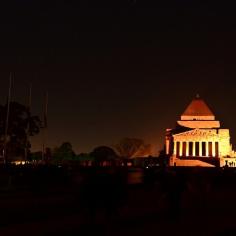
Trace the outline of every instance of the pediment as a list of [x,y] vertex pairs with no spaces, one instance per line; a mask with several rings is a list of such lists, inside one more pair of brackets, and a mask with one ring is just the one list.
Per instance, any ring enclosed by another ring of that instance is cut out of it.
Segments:
[[182,137],[180,136],[185,137],[218,137],[218,136],[215,129],[205,130],[207,129],[195,129],[193,130],[192,130],[180,133],[173,135],[175,137]]

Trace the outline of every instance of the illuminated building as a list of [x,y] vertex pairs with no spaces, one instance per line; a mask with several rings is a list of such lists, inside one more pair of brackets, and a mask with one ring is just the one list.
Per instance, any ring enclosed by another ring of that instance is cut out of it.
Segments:
[[166,153],[170,158],[170,166],[202,166],[206,167],[223,166],[236,167],[236,162],[235,153],[232,149],[232,145],[230,143],[230,134],[229,129],[221,128],[220,121],[216,120],[214,115],[204,100],[197,96],[189,105],[181,116],[180,120],[178,121],[175,129],[166,129]]

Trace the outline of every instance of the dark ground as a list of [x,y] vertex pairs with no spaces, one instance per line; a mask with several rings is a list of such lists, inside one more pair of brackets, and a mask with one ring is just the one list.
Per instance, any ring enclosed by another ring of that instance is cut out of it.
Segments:
[[0,184],[0,235],[99,235],[123,235],[136,235],[202,235],[236,235],[236,174],[235,170],[201,169],[185,169],[169,170],[151,169],[147,170],[135,169],[67,169],[53,167],[29,168],[19,168],[1,169]]

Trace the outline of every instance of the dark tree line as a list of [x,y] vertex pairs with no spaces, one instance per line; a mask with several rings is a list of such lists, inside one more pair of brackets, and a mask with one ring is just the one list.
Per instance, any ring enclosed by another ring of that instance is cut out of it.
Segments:
[[[113,163],[118,160],[131,159],[138,157],[147,157],[151,155],[152,148],[150,144],[146,144],[142,139],[132,138],[125,138],[121,140],[116,144],[111,147],[103,146],[96,147],[91,153],[83,153],[76,155],[70,142],[64,142],[60,146],[53,149],[46,148],[46,153],[38,152],[30,154],[31,143],[29,137],[39,134],[42,127],[42,122],[39,117],[31,114],[29,107],[28,107],[17,102],[11,102],[8,122],[7,135],[6,132],[7,105],[0,105],[0,155],[1,157],[5,146],[6,156],[9,161],[20,160],[24,160],[25,156],[27,156],[29,161],[34,160],[55,163],[62,163],[68,161],[85,161],[92,162],[98,165],[101,163],[106,162]],[[42,156],[45,156],[45,160],[42,160]]]
[[[128,138],[123,139],[117,144],[111,147],[107,146],[99,146],[95,148],[89,153],[82,153],[77,155],[73,149],[71,142],[63,142],[60,146],[55,148],[49,152],[50,154],[51,162],[55,164],[64,164],[75,161],[80,162],[87,163],[87,165],[92,163],[97,166],[104,165],[112,165],[116,163],[120,163],[126,160],[131,160],[137,157],[146,157],[150,156],[151,152],[151,145],[145,143],[143,140],[140,139]],[[39,152],[33,154],[33,159],[40,160],[42,154]]]

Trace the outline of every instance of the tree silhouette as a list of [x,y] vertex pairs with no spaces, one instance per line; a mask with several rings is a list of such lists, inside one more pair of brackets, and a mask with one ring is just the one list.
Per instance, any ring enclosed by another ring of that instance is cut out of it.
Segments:
[[29,156],[30,161],[34,161],[37,162],[42,161],[42,151],[39,151],[35,152],[31,152]]
[[5,138],[6,138],[6,151],[7,159],[11,160],[18,156],[24,156],[25,147],[29,150],[31,146],[27,136],[33,136],[39,133],[41,126],[41,122],[38,116],[32,116],[30,112],[28,107],[16,102],[10,102],[9,124],[8,122],[7,137],[5,135],[6,121],[7,109],[7,105],[3,106],[0,106],[0,136],[1,152],[2,154]]
[[100,164],[106,161],[109,162],[113,162],[117,158],[117,154],[115,152],[111,147],[103,146],[98,146],[100,147],[96,147],[91,153],[91,156],[94,157],[96,163],[99,164]]
[[115,148],[117,152],[121,157],[126,158],[141,157],[145,156],[149,156],[151,153],[151,145],[149,144],[145,144],[145,143],[142,139],[132,138],[123,138],[119,143],[115,145]]
[[60,147],[56,148],[55,149],[53,155],[53,160],[56,162],[60,162],[74,160],[75,156],[76,156],[74,151],[73,150],[72,144],[69,142],[64,142]]
[[94,157],[90,155],[92,154],[87,153],[81,153],[77,155],[76,154],[75,161],[78,161],[81,165],[85,166],[89,166],[93,164],[91,163],[94,163]]
[[166,148],[164,145],[163,149],[160,150],[158,158],[159,162],[160,165],[163,166],[168,166],[169,162],[169,158],[171,158],[167,155],[166,154]]

